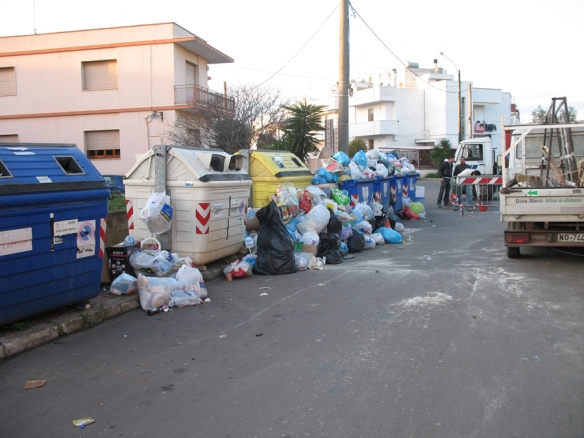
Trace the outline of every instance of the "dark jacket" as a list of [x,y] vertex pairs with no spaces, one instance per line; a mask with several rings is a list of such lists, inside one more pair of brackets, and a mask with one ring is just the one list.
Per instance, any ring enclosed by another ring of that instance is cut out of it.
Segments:
[[451,178],[452,176],[452,164],[448,161],[443,161],[440,165],[438,171],[438,173],[441,178]]
[[462,172],[463,170],[471,168],[468,164],[464,163],[466,164],[458,164],[454,169],[453,176],[456,176]]

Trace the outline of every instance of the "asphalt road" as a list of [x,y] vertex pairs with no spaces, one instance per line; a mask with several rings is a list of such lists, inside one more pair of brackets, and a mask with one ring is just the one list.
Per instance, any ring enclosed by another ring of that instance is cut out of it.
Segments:
[[[207,284],[212,303],[150,316],[139,310],[0,363],[0,437],[307,437],[584,437],[584,334],[582,318],[584,311],[582,252],[572,255],[548,249],[522,251],[522,259],[507,260],[497,211],[487,211],[470,220],[449,209],[434,207],[438,184],[425,181],[428,219],[406,222],[405,244],[382,246],[326,269],[281,276],[259,276],[227,282],[222,279]],[[21,390],[27,380],[48,380],[42,389]],[[89,415],[96,421],[80,430],[70,421]]]

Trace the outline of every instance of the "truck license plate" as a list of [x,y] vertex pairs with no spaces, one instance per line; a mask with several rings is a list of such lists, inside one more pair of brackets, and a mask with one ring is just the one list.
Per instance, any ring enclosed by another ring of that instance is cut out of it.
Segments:
[[584,244],[584,234],[580,233],[561,233],[559,234],[558,235],[558,242],[583,242]]

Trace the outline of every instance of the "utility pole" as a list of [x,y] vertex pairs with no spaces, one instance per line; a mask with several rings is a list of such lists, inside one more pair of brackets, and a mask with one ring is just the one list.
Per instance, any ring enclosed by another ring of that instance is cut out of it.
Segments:
[[349,0],[340,0],[340,27],[339,38],[340,42],[339,49],[339,74],[338,97],[339,110],[338,131],[338,145],[339,151],[349,154],[349,127],[348,123],[349,75]]
[[443,56],[452,62],[457,70],[458,74],[458,144],[462,141],[463,124],[462,115],[462,106],[461,83],[461,72],[454,61],[442,52],[439,54]]

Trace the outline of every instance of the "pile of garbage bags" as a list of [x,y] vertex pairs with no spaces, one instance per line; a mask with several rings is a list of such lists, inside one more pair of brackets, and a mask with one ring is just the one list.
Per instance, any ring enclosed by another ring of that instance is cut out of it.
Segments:
[[[207,300],[208,292],[202,275],[189,257],[181,257],[177,254],[162,250],[159,242],[155,239],[150,238],[140,242],[140,249],[132,253],[129,258],[129,263],[137,274],[137,278],[125,272],[116,277],[111,284],[110,293],[117,295],[126,295],[138,291],[142,309],[151,314],[174,307],[181,307],[200,304],[203,300]],[[134,239],[130,235],[119,245],[130,246],[135,244]]]
[[314,185],[309,186],[305,189],[296,190],[291,183],[282,183],[277,191],[276,198],[266,206],[257,210],[248,209],[246,227],[246,242],[242,250],[251,254],[226,267],[224,272],[228,280],[255,274],[268,275],[287,274],[312,269],[323,269],[326,264],[340,264],[347,253],[358,253],[365,250],[373,249],[380,244],[398,244],[402,242],[402,237],[399,231],[404,231],[404,227],[389,206],[373,201],[372,206],[364,203],[351,204],[348,193],[338,189],[322,189]]
[[378,150],[373,149],[366,152],[362,151],[358,151],[351,160],[343,151],[336,152],[332,157],[323,161],[323,167],[316,170],[311,184],[318,185],[333,183],[349,179],[356,180],[372,178],[378,177],[385,178],[395,175],[403,175],[416,172],[415,168],[406,157],[400,157],[397,151],[388,154],[382,153]]

